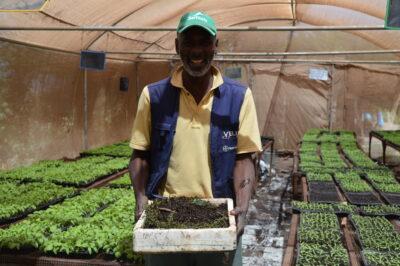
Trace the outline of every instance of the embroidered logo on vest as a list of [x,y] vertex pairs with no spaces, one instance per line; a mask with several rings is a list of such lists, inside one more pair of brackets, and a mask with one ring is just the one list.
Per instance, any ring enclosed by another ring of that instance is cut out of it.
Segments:
[[236,137],[238,133],[238,131],[223,131],[222,134],[222,139],[230,139],[232,137]]

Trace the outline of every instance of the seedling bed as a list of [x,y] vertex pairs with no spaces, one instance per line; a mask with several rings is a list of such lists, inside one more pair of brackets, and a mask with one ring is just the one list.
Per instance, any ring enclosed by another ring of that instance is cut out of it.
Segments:
[[385,217],[389,219],[396,219],[400,218],[400,206],[386,205],[373,205],[371,206],[364,206],[360,207],[361,212],[360,210],[361,215],[366,216],[381,216]]
[[366,250],[362,250],[364,251],[361,251],[361,256],[363,264],[367,266],[390,265],[400,265],[400,255],[396,253],[390,252],[378,252]]
[[50,265],[59,266],[143,266],[144,264],[140,262],[119,261],[110,258],[104,254],[99,254],[92,258],[80,258],[76,257],[74,258],[70,256],[68,257],[59,257],[47,256],[39,252],[31,252],[27,253],[19,252],[1,252],[0,257],[0,265],[27,265],[46,266]]
[[0,224],[1,226],[13,223],[26,217],[30,214],[36,211],[43,210],[47,209],[49,206],[57,204],[63,201],[67,198],[71,198],[76,196],[79,195],[79,191],[77,191],[68,196],[60,197],[53,199],[48,202],[40,204],[35,208],[30,208],[21,213],[9,218],[1,219],[0,220]]
[[171,199],[158,200],[151,203],[146,209],[136,224],[134,230],[134,239],[133,248],[134,252],[153,253],[176,252],[201,252],[234,250],[236,247],[236,228],[234,216],[230,215],[229,211],[233,209],[233,203],[232,199],[209,199],[203,200],[195,198],[169,198]]

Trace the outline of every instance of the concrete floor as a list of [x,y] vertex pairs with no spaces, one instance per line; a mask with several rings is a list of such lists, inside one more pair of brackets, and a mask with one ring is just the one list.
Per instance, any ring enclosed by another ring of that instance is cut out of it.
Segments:
[[[275,154],[273,165],[276,174],[273,178],[268,177],[264,180],[260,181],[250,204],[247,216],[248,222],[246,226],[242,240],[243,250],[243,265],[254,266],[263,265],[273,266],[282,264],[284,249],[290,226],[290,209],[291,191],[290,174],[293,168],[293,158],[289,157],[280,157]],[[264,160],[268,162],[267,158]]]

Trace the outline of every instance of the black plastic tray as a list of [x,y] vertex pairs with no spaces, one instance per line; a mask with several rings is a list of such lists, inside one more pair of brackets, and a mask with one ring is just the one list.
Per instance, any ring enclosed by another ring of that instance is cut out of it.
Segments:
[[361,205],[359,206],[368,205],[379,205],[383,204],[373,193],[369,192],[345,192],[344,194],[347,199],[351,204],[356,205]]

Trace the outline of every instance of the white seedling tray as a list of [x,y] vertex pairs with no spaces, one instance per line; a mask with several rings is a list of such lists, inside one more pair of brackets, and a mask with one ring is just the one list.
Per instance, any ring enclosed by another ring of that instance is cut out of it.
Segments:
[[133,236],[133,249],[135,252],[146,253],[158,253],[181,252],[203,252],[224,251],[228,251],[236,249],[236,240],[237,242],[235,216],[228,214],[233,208],[233,201],[229,198],[220,198],[216,199],[204,199],[214,204],[228,203],[227,214],[229,217],[229,227],[223,228],[191,229],[145,229],[143,228],[146,217],[145,211],[134,227]]

